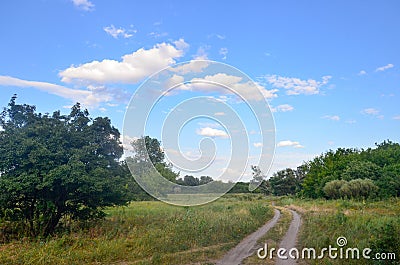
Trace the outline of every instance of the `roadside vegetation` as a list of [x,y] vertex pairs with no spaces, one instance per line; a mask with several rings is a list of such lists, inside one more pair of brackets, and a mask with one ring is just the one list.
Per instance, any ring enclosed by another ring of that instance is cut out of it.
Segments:
[[108,208],[104,211],[107,215],[105,219],[94,223],[88,222],[75,222],[67,229],[53,237],[42,240],[32,240],[27,237],[0,245],[0,264],[147,264],[185,264],[197,262],[207,263],[219,258],[244,237],[272,218],[273,212],[264,199],[256,195],[248,195],[228,195],[215,202],[197,207],[177,207],[154,201],[132,202],[129,206]]
[[[79,103],[73,106],[69,114],[63,116],[58,110],[51,114],[37,113],[35,106],[17,103],[14,95],[0,117],[0,264],[186,264],[190,263],[211,264],[246,236],[268,221],[273,216],[272,201],[279,207],[292,208],[302,215],[303,222],[299,238],[299,247],[313,247],[319,250],[330,245],[336,245],[336,237],[343,236],[348,240],[348,247],[371,248],[374,253],[394,253],[397,259],[393,262],[372,261],[377,264],[400,264],[400,144],[388,140],[367,149],[344,149],[330,150],[294,169],[287,169],[276,172],[268,181],[257,166],[252,166],[253,176],[250,184],[261,183],[255,191],[249,192],[249,183],[239,182],[225,196],[214,202],[199,207],[177,207],[156,201],[137,184],[131,173],[152,180],[148,165],[152,164],[159,174],[172,182],[171,188],[160,185],[157,190],[162,197],[172,197],[183,202],[191,199],[190,188],[213,182],[217,188],[232,184],[214,180],[209,176],[180,176],[165,159],[159,140],[146,136],[134,140],[130,143],[134,153],[121,161],[123,151],[119,132],[106,117],[91,118],[87,110],[82,110]],[[290,214],[285,208],[281,208],[282,218],[259,243],[268,242],[271,247],[278,246],[290,223]],[[343,260],[302,260],[307,264],[342,264]],[[347,264],[370,264],[371,260],[347,260]],[[253,256],[246,260],[244,264],[255,264],[260,261]],[[208,197],[214,190],[206,190],[203,196]]]
[[350,264],[400,264],[400,199],[394,198],[378,201],[360,201],[344,199],[333,200],[317,199],[302,199],[290,197],[283,197],[275,202],[279,205],[294,209],[301,214],[303,219],[299,238],[298,248],[315,248],[319,254],[321,249],[330,245],[333,247],[338,247],[336,241],[337,237],[344,237],[348,240],[344,248],[357,248],[361,251],[365,248],[373,249],[370,255],[372,258],[376,253],[395,254],[396,259],[381,260],[349,259],[345,260],[341,259],[329,259],[327,255],[324,259],[309,260],[311,259],[300,260],[304,264]]

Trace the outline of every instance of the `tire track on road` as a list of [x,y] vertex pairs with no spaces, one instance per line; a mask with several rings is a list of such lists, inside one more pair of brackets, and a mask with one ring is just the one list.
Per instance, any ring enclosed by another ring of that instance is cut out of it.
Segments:
[[240,264],[246,258],[253,254],[256,245],[258,240],[270,230],[276,224],[280,217],[280,211],[274,208],[274,216],[271,220],[261,227],[256,231],[246,237],[235,247],[225,254],[223,258],[216,263],[216,265],[236,265]]
[[[281,242],[279,246],[279,248],[283,248],[287,250],[288,251],[292,248],[296,247],[297,240],[297,236],[301,225],[301,218],[299,214],[295,211],[293,210],[288,210],[291,212],[292,216],[292,220],[287,232],[286,233]],[[289,257],[287,251],[284,255],[288,256],[288,259],[281,259],[277,258],[276,265],[293,265],[297,264],[296,260]]]

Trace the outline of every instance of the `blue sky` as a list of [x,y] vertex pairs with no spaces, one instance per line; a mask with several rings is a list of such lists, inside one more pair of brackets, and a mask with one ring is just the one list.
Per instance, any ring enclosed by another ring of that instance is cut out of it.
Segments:
[[[131,96],[145,79],[156,71],[175,63],[196,59],[208,59],[232,65],[245,73],[269,93],[267,99],[273,111],[276,130],[276,153],[272,171],[296,166],[322,152],[339,147],[369,147],[386,139],[400,142],[400,52],[400,22],[399,1],[151,1],[43,0],[39,1],[1,1],[0,8],[0,31],[2,38],[0,45],[0,105],[4,107],[15,92],[20,103],[35,104],[40,112],[51,112],[58,109],[68,113],[68,107],[78,100],[88,108],[93,116],[108,116],[121,131],[125,110]],[[185,128],[186,152],[193,152],[197,148],[201,130],[205,129],[207,135],[220,131],[202,119]],[[223,149],[228,153],[227,144],[222,142]],[[251,145],[258,143],[258,139],[251,139]],[[217,143],[225,136],[215,137]]]

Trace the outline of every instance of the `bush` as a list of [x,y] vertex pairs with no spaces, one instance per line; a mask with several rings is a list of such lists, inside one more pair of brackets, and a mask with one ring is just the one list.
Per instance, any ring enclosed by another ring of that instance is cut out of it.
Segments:
[[378,188],[371,179],[355,179],[350,181],[340,180],[334,180],[326,183],[323,189],[326,197],[330,199],[347,198],[359,199],[372,198],[376,196]]

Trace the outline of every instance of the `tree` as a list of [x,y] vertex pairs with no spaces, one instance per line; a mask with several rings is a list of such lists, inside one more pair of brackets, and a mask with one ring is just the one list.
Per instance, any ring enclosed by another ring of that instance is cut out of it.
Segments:
[[209,176],[201,176],[199,181],[199,185],[203,185],[211,182],[214,180]]
[[349,181],[353,179],[363,179],[368,178],[374,180],[378,180],[381,176],[381,168],[374,163],[369,161],[364,161],[354,160],[356,161],[351,161],[341,175],[341,179],[347,180]]
[[165,158],[165,155],[161,147],[161,144],[159,140],[155,138],[151,138],[150,136],[145,136],[138,139],[134,140],[131,144],[135,152],[135,154],[134,158],[136,162],[145,161],[148,157],[154,166],[155,165],[159,163],[163,163]]
[[287,168],[287,169],[279,171],[273,174],[273,175],[269,180],[269,181],[271,188],[272,194],[277,196],[288,195],[293,195],[300,189],[299,180],[297,179],[295,171],[289,168]]
[[304,168],[307,169],[305,177],[301,180],[301,195],[311,198],[316,198],[323,197],[324,193],[323,189],[326,183],[332,180],[341,179],[341,174],[347,167],[350,162],[358,158],[360,152],[355,149],[351,149],[339,148],[335,151],[331,150],[314,158],[313,160],[309,161],[304,164]]
[[175,182],[179,174],[172,170],[172,165],[165,162],[165,156],[163,150],[162,150],[160,141],[155,138],[152,138],[148,136],[144,136],[131,142],[133,149],[133,156],[125,158],[131,173],[135,178],[135,184],[139,184],[145,191],[157,197],[161,196],[165,196],[169,193],[174,192],[174,187],[170,182]]
[[174,183],[179,175],[179,173],[175,173],[172,169],[172,165],[165,163],[165,155],[161,147],[161,143],[158,139],[149,137],[150,136],[145,136],[138,139],[134,140],[131,144],[134,150],[134,156],[127,159],[128,163],[131,165],[130,169],[137,169],[139,172],[132,172],[137,175],[143,175],[147,172],[152,170],[149,169],[150,162],[161,175],[168,180]]
[[251,167],[252,171],[252,175],[253,177],[250,183],[253,186],[258,186],[256,190],[257,190],[266,195],[270,195],[271,192],[269,182],[268,183],[265,179],[265,175],[262,172],[260,168],[257,166],[252,165]]
[[104,216],[102,209],[106,206],[121,205],[127,201],[124,186],[125,180],[123,175],[118,175],[120,167],[119,159],[122,154],[119,131],[112,126],[109,119],[100,117],[91,119],[87,110],[82,110],[79,103],[73,106],[69,115],[62,115],[57,110],[53,115],[36,113],[35,106],[16,104],[15,94],[1,114],[0,123],[3,129],[0,133],[0,196],[0,214],[2,218],[23,222],[31,236],[47,236],[53,233],[62,218],[68,216],[74,219],[80,219],[84,220]]

